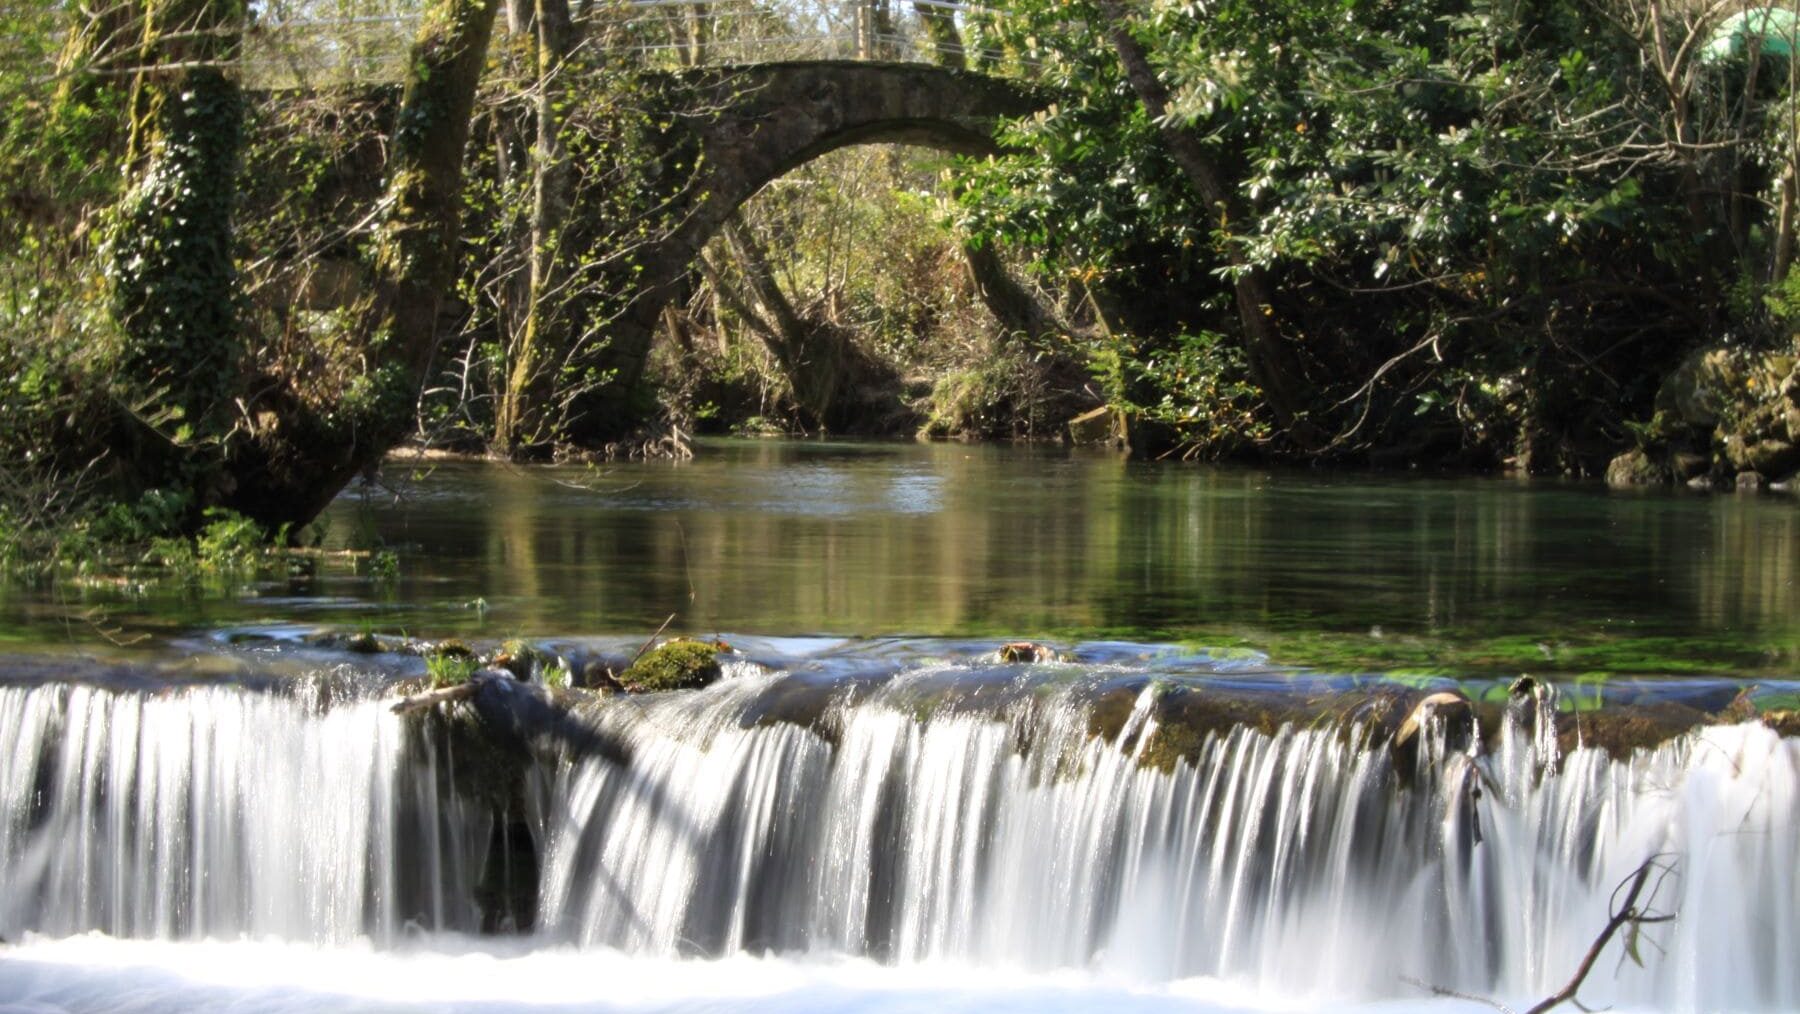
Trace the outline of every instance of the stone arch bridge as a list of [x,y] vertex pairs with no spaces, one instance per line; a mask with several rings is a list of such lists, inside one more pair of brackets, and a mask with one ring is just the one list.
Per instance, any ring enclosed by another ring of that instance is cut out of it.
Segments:
[[615,377],[609,399],[637,386],[662,308],[677,294],[701,250],[745,202],[769,183],[813,159],[850,145],[894,143],[923,146],[953,153],[981,155],[998,151],[993,133],[999,119],[1027,115],[1044,107],[1048,100],[1020,84],[980,73],[917,63],[889,63],[858,60],[784,62],[702,68],[668,76],[674,102],[671,145],[699,167],[675,202],[670,227],[636,256],[638,270],[625,313],[614,323],[606,364]]

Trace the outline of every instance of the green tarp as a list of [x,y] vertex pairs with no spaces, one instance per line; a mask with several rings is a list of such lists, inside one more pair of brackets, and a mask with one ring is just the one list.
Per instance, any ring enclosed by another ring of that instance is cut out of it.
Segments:
[[1703,58],[1709,61],[1720,61],[1746,53],[1752,39],[1760,39],[1760,51],[1763,55],[1790,56],[1796,49],[1796,36],[1800,31],[1800,15],[1793,9],[1773,7],[1748,9],[1727,18],[1712,35],[1703,52]]

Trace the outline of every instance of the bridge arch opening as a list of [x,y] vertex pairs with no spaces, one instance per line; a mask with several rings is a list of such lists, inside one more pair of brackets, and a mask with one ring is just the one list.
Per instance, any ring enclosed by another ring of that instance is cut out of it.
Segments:
[[690,188],[692,198],[675,227],[642,256],[639,289],[614,335],[612,369],[621,389],[640,389],[654,333],[664,324],[665,308],[688,293],[703,252],[748,201],[775,181],[835,151],[871,145],[904,145],[953,154],[988,154],[997,150],[992,134],[1001,119],[1029,114],[1043,106],[1044,98],[1016,84],[976,73],[918,64],[818,61],[700,69],[680,75],[677,90],[696,111],[681,120],[702,168]]
[[682,392],[681,400],[707,406],[700,419],[703,432],[730,432],[743,426],[854,435],[1025,436],[1054,431],[1066,412],[1055,392],[1080,389],[1079,379],[1051,377],[1059,362],[1012,336],[1026,328],[996,312],[982,269],[1000,269],[991,250],[974,265],[962,237],[944,227],[947,163],[940,153],[991,149],[985,137],[965,146],[964,137],[896,130],[840,134],[750,196],[697,253],[693,269],[664,305],[647,370],[654,389]]

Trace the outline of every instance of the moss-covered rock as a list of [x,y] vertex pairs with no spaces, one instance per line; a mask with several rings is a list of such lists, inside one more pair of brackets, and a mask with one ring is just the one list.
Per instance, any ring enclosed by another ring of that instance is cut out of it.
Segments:
[[1605,478],[1608,485],[1614,487],[1625,487],[1662,484],[1668,481],[1669,475],[1668,471],[1654,463],[1643,449],[1635,448],[1614,457],[1608,465]]
[[722,678],[722,668],[718,658],[720,647],[710,642],[682,639],[676,639],[658,646],[644,655],[618,676],[618,683],[627,691],[632,693],[702,688]]
[[1699,350],[1689,355],[1662,383],[1655,398],[1655,406],[1659,413],[1667,413],[1682,424],[1701,429],[1709,429],[1718,424],[1721,415],[1745,384],[1745,365],[1732,349],[1713,348]]
[[1698,487],[1733,488],[1733,476],[1754,473],[1768,479],[1779,479],[1800,470],[1800,393],[1800,373],[1795,370],[1795,357],[1785,351],[1757,352],[1732,347],[1696,350],[1666,377],[1657,394],[1653,418],[1637,429],[1637,446],[1617,456],[1608,468],[1607,479],[1615,486],[1674,480]]

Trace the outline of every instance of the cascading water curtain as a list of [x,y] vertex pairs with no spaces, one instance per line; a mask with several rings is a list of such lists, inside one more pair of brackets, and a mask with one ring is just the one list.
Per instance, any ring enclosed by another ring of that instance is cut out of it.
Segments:
[[486,837],[478,819],[437,788],[436,756],[404,763],[406,742],[401,722],[375,701],[321,709],[296,697],[222,686],[125,693],[76,684],[0,688],[0,738],[5,760],[0,797],[0,934],[30,930],[59,935],[96,930],[119,936],[173,938],[266,935],[331,943],[364,937],[390,940],[412,923],[431,928],[471,925],[466,887]]
[[[1800,746],[1758,725],[1714,726],[1621,760],[1591,748],[1558,756],[1554,743],[1509,726],[1493,755],[1426,749],[1417,771],[1397,772],[1388,751],[1344,727],[1212,733],[1166,770],[1145,749],[1158,733],[1153,685],[1113,740],[1095,736],[1078,695],[1048,690],[1026,709],[922,708],[903,692],[909,675],[802,724],[764,720],[757,701],[788,676],[742,674],[702,693],[623,700],[595,712],[607,732],[630,747],[631,763],[546,757],[530,806],[539,860],[538,938],[638,953],[843,952],[898,962],[937,960],[1028,968],[1091,967],[1147,981],[1206,974],[1323,998],[1419,996],[1422,984],[1517,1002],[1561,987],[1606,921],[1615,888],[1651,855],[1669,863],[1652,902],[1674,920],[1645,929],[1631,964],[1618,939],[1581,995],[1590,1004],[1786,1009],[1800,1008],[1795,799]],[[187,937],[249,934],[328,942],[481,925],[475,894],[492,828],[487,811],[461,803],[444,772],[458,760],[409,742],[404,721],[373,700],[322,707],[295,696],[216,686],[148,693],[49,685],[0,689],[0,932]]]
[[[563,940],[669,952],[840,951],[902,961],[939,958],[1033,968],[1088,966],[1153,979],[1209,974],[1332,998],[1419,995],[1423,985],[1503,998],[1540,997],[1563,985],[1608,919],[1613,892],[1647,857],[1664,856],[1674,872],[1658,881],[1654,904],[1677,918],[1644,931],[1643,966],[1595,976],[1582,995],[1597,1002],[1790,1008],[1800,1002],[1800,967],[1780,956],[1794,952],[1800,827],[1793,818],[1800,746],[1756,725],[1709,728],[1621,762],[1591,748],[1557,757],[1554,744],[1509,726],[1493,757],[1438,751],[1413,778],[1399,779],[1386,750],[1360,746],[1342,729],[1236,731],[1207,738],[1197,754],[1164,771],[1089,732],[1080,706],[1053,707],[1025,741],[1004,721],[978,715],[918,714],[882,696],[842,711],[828,737],[789,726],[742,728],[732,719],[758,689],[749,680],[732,689],[612,711],[611,726],[635,751],[630,768],[580,760],[564,768],[551,794],[543,904],[545,931]],[[1154,731],[1149,689],[1121,740],[1142,748]]]

